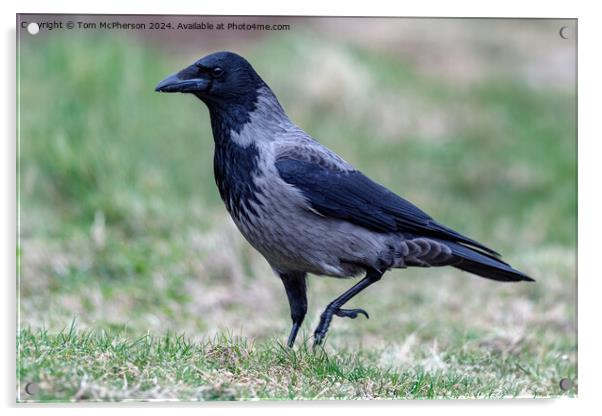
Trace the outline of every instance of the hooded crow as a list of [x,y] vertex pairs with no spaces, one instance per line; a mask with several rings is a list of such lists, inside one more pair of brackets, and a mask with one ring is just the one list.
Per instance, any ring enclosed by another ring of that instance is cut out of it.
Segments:
[[391,268],[451,266],[479,276],[503,282],[532,281],[528,276],[501,260],[499,254],[484,245],[445,226],[411,203],[370,179],[329,149],[317,142],[289,119],[273,92],[244,58],[231,52],[217,52],[204,57],[160,82],[154,90],[162,92],[177,92],[193,94],[206,104],[209,112],[215,145],[214,176],[221,198],[237,227],[250,244],[264,256],[283,283],[290,305],[292,324],[287,346],[292,347],[307,310],[306,277],[308,273],[343,278],[365,274],[360,281],[330,303],[323,312],[314,334],[314,345],[322,344],[333,316],[355,318],[360,314],[369,315],[363,308],[343,309],[344,305],[359,292],[376,282]]

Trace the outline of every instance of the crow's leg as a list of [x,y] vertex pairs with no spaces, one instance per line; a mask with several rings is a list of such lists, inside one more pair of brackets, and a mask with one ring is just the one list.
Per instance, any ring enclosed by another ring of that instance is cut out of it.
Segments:
[[359,282],[334,300],[329,304],[321,315],[320,322],[314,333],[314,345],[320,345],[322,342],[328,330],[333,315],[353,318],[357,317],[358,313],[363,313],[368,317],[367,312],[362,309],[341,309],[342,306],[353,297],[367,287],[381,279],[383,272],[378,271],[375,269],[368,269],[365,277]]
[[303,321],[307,311],[306,280],[306,273],[302,272],[278,272],[279,275],[284,285],[288,297],[293,325],[287,343],[288,347],[293,347],[298,331]]

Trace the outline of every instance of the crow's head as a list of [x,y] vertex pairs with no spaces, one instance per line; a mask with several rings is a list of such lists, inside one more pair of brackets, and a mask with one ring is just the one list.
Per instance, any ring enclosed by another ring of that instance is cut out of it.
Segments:
[[189,66],[163,80],[156,86],[155,91],[162,92],[171,92],[192,93],[202,100],[210,107],[215,106],[224,107],[232,105],[246,105],[256,100],[258,90],[265,84],[249,63],[243,57],[231,52],[216,52],[200,59]]

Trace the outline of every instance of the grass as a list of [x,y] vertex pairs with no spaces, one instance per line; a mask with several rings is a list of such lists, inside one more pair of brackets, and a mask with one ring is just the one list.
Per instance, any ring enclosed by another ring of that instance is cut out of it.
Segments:
[[[290,351],[282,347],[291,321],[283,289],[263,259],[243,240],[224,211],[212,178],[212,142],[207,111],[192,97],[153,93],[156,81],[208,51],[200,50],[186,56],[106,32],[67,38],[56,33],[43,37],[29,37],[20,47],[19,268],[18,399],[27,401],[162,399],[209,400],[242,399],[528,397],[576,395],[576,387],[565,393],[559,389],[560,378],[577,379],[576,306],[576,149],[573,86],[541,88],[523,81],[519,67],[503,68],[468,84],[424,73],[411,53],[401,58],[385,51],[302,31],[260,39],[244,53],[273,88],[294,121],[367,174],[412,201],[443,222],[501,251],[509,262],[537,279],[535,284],[503,285],[446,269],[393,271],[351,303],[369,311],[371,319],[342,320],[335,318],[324,350],[314,352],[305,343]],[[310,277],[309,312],[300,335],[307,341],[324,306],[352,282]],[[23,387],[33,381],[41,387],[35,396],[26,395]]]
[[[23,362],[18,375],[39,387],[37,399],[46,401],[83,400],[93,401],[168,399],[193,400],[242,400],[261,399],[284,400],[302,398],[312,400],[339,399],[368,399],[379,398],[398,399],[535,397],[564,394],[558,386],[550,388],[559,372],[574,377],[566,360],[560,362],[554,357],[543,357],[542,366],[529,366],[511,354],[491,354],[469,343],[459,350],[442,354],[441,360],[454,366],[449,369],[436,368],[428,369],[421,365],[411,365],[404,368],[383,365],[382,358],[391,353],[390,349],[364,350],[340,350],[333,354],[322,348],[313,351],[306,343],[293,351],[277,340],[254,345],[243,338],[223,334],[203,342],[194,342],[168,333],[158,338],[148,335],[133,339],[126,330],[111,332],[78,331],[72,327],[53,335],[44,330],[33,331],[25,330],[20,333],[19,341]],[[556,371],[548,372],[550,366]]]

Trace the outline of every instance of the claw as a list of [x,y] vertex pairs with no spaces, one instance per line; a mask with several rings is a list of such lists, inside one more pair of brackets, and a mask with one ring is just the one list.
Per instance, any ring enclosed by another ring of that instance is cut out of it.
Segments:
[[330,309],[327,309],[321,316],[320,322],[314,333],[314,347],[321,345],[325,337],[332,318],[332,313]]
[[366,316],[367,319],[369,319],[369,315],[365,310],[361,308],[351,309],[345,309],[339,308],[333,313],[336,315],[340,317],[347,317],[353,319],[354,319],[359,315],[357,314],[362,314]]
[[320,334],[316,332],[315,334],[314,332],[314,342],[313,346],[314,350],[317,346],[321,345],[325,334]]

